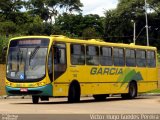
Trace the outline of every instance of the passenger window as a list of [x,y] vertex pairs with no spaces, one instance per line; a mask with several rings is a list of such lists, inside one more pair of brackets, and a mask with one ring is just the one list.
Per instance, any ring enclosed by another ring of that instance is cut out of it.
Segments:
[[71,64],[74,65],[84,65],[85,63],[85,50],[84,45],[73,44],[70,46],[71,50]]
[[112,48],[108,47],[101,47],[100,50],[100,64],[104,66],[111,66],[112,64]]
[[135,50],[131,49],[126,49],[126,55],[125,53],[126,57],[126,66],[135,67],[136,65],[135,52]]
[[136,53],[136,63],[138,67],[146,67],[146,54],[145,50],[137,50]]
[[87,46],[86,49],[86,64],[89,65],[99,65],[99,47],[95,46]]
[[156,61],[155,52],[153,51],[147,51],[147,66],[150,67],[156,67]]
[[113,50],[114,64],[116,66],[124,66],[124,50],[121,48],[114,48]]

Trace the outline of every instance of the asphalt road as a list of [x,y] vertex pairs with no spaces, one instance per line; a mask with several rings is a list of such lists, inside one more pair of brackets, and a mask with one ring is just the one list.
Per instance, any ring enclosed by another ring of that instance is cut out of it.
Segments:
[[160,114],[160,96],[139,96],[138,98],[131,100],[124,100],[119,97],[113,97],[109,98],[108,97],[106,101],[97,102],[91,97],[82,97],[80,103],[75,103],[73,104],[67,103],[67,98],[50,98],[50,102],[41,102],[38,104],[32,104],[32,103],[31,99],[15,99],[11,98],[5,99],[0,99],[0,113],[3,114],[154,114]]

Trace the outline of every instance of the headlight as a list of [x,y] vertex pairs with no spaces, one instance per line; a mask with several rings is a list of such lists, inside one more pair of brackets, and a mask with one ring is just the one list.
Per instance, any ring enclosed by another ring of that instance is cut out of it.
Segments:
[[43,86],[47,83],[43,82],[38,82],[37,85],[39,86]]

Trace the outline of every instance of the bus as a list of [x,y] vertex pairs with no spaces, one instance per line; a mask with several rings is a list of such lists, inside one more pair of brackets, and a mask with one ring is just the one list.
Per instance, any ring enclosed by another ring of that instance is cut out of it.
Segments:
[[157,49],[154,47],[146,46],[142,46],[131,44],[114,43],[104,42],[100,40],[93,39],[89,40],[72,39],[61,35],[53,35],[49,36],[31,36],[17,37],[10,40],[7,51],[6,72],[6,91],[8,95],[32,95],[32,102],[35,104],[39,103],[39,101],[48,101],[50,97],[67,97],[69,103],[79,102],[81,96],[90,96],[92,95],[95,100],[104,100],[111,95],[120,94],[122,98],[129,99],[137,97],[137,94],[147,92],[156,89],[158,86],[157,63]]

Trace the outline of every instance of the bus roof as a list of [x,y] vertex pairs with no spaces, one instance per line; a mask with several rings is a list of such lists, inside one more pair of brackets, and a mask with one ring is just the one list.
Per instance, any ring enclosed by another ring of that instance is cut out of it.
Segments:
[[69,38],[65,36],[61,35],[52,35],[50,36],[25,36],[12,38],[11,40],[21,39],[28,38],[47,38],[53,41],[66,42],[73,43],[77,44],[75,43],[83,44],[98,45],[113,47],[121,47],[125,48],[140,49],[146,49],[153,50],[157,50],[157,48],[155,47],[147,46],[135,45],[132,43],[130,44],[118,43],[104,42],[103,40],[97,39],[84,40],[80,39],[75,39]]
[[92,39],[88,40],[74,39],[68,38],[64,36],[57,36],[59,37],[55,36],[52,36],[53,40],[55,41],[64,42],[75,43],[84,44],[99,45],[105,46],[116,47],[132,48],[135,49],[144,49],[157,50],[157,49],[156,47],[148,46],[135,45],[134,43],[126,44],[122,43],[118,43],[104,42],[103,40],[99,39]]

